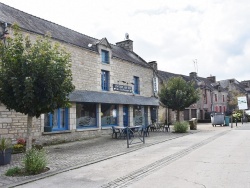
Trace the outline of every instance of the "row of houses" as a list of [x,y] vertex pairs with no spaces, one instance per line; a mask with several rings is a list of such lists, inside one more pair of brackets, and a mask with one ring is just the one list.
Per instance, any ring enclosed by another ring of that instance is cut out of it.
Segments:
[[[0,4],[0,15],[1,33],[8,29],[10,36],[12,32],[11,27],[15,22],[19,25],[23,33],[28,35],[34,39],[49,32],[53,40],[59,42],[67,51],[71,53],[73,82],[75,89],[69,96],[71,104],[71,108],[65,108],[55,109],[53,113],[45,114],[33,120],[33,124],[32,131],[33,137],[43,143],[50,143],[77,140],[109,133],[111,126],[121,125],[123,126],[142,125],[147,125],[155,121],[166,121],[171,122],[175,121],[175,113],[165,107],[159,101],[158,93],[162,85],[172,77],[180,76],[187,81],[194,81],[196,85],[201,91],[201,95],[200,99],[197,103],[192,105],[183,112],[182,119],[187,121],[191,118],[196,117],[201,120],[208,119],[210,111],[227,112],[228,95],[229,87],[233,83],[217,82],[214,76],[206,78],[199,77],[194,71],[187,76],[158,70],[156,61],[147,62],[141,57],[133,51],[133,42],[127,35],[125,40],[113,44],[109,43],[108,38],[97,39],[85,35],[46,20],[36,17],[1,3]],[[26,129],[27,119],[25,115],[8,110],[1,103],[0,108],[0,125],[1,137],[8,137],[14,139],[26,137]],[[244,83],[234,82],[234,84],[242,86],[246,94],[250,92],[245,88],[249,87],[249,82]],[[45,132],[43,128],[48,126],[52,127],[52,132]]]

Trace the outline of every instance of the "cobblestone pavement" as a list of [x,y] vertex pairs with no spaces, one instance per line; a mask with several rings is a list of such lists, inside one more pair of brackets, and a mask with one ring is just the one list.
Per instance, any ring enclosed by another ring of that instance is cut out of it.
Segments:
[[189,130],[188,133],[181,134],[173,133],[172,131],[168,132],[150,132],[150,136],[145,138],[145,144],[139,143],[131,146],[127,149],[127,143],[126,139],[112,139],[110,135],[104,135],[100,137],[87,140],[80,141],[67,143],[63,144],[55,145],[44,147],[48,152],[48,166],[50,169],[49,171],[42,174],[32,176],[18,177],[8,177],[3,174],[10,168],[17,166],[21,166],[21,162],[24,154],[16,154],[12,155],[12,160],[10,165],[0,166],[0,187],[13,187],[17,185],[23,184],[27,182],[32,181],[56,174],[66,171],[84,166],[100,161],[134,151],[144,147],[148,147],[154,144],[167,141],[173,139],[202,131],[212,131],[225,129],[230,130],[230,127],[212,127],[211,124],[198,124],[198,130]]

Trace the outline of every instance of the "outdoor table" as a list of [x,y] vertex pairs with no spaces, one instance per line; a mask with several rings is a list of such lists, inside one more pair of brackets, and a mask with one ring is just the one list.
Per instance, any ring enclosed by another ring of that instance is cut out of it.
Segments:
[[[137,133],[136,129],[137,130],[143,126],[138,126],[140,125],[136,126],[130,126],[126,127],[122,126],[116,126],[113,128],[120,130],[120,134],[121,133],[119,137],[118,138],[122,137],[123,135],[124,137],[124,139],[127,134],[125,131],[126,131],[128,127],[129,130],[131,134],[132,133],[133,136],[136,131]],[[130,138],[130,135],[129,136]]]

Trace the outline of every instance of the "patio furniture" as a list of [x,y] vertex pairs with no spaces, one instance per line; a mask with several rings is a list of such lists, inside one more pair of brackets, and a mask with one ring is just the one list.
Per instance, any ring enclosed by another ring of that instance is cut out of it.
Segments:
[[115,138],[119,138],[117,136],[118,133],[120,136],[121,132],[118,128],[117,130],[113,125],[112,128],[112,139],[115,134]]
[[151,132],[154,131],[156,131],[156,124],[154,123],[152,124],[150,124],[149,127]]
[[164,131],[169,132],[170,132],[170,127],[171,123],[169,121],[168,123],[164,125]]
[[142,135],[144,131],[144,134],[146,137],[149,136],[149,130],[150,126],[143,126],[142,131],[141,129],[141,133]]

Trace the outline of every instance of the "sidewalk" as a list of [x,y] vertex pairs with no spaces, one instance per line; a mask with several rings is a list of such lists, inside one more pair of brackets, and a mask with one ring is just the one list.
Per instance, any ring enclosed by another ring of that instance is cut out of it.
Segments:
[[[221,127],[220,126],[214,127],[210,124],[198,124],[198,130],[189,130],[188,133],[178,134],[170,132],[150,132],[150,136],[145,138],[145,144],[139,143],[140,144],[131,145],[130,148],[127,148],[127,143],[126,139],[112,139],[111,135],[107,135],[92,139],[68,143],[50,146],[45,147],[48,152],[48,167],[51,169],[47,172],[42,174],[32,176],[20,177],[8,177],[4,175],[7,169],[12,168],[10,167],[20,166],[22,160],[23,154],[16,154],[12,155],[12,160],[10,165],[2,166],[0,168],[0,187],[12,187],[32,181],[50,176],[73,169],[81,167],[101,161],[130,152],[162,142],[164,142],[191,134],[206,131],[220,131],[229,130],[232,128],[227,126]],[[237,128],[241,126],[239,123]],[[234,126],[235,129],[235,123]]]

